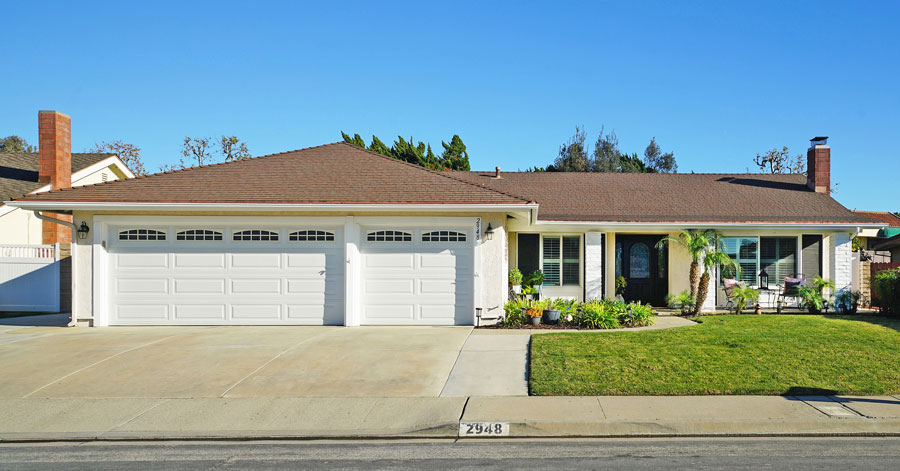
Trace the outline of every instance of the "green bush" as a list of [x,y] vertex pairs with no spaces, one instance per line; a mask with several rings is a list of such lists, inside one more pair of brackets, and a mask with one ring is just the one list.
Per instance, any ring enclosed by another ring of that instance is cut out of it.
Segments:
[[627,305],[628,309],[624,315],[620,319],[623,324],[630,327],[638,327],[654,325],[656,316],[650,304],[643,305],[639,302],[634,302]]
[[[614,329],[620,327],[619,317],[620,313],[617,308],[618,302],[605,299],[602,301],[593,301],[582,304],[582,313],[580,319],[581,326],[591,329]],[[623,307],[625,303],[621,303]]]
[[900,314],[900,268],[882,271],[875,276],[873,283],[874,292],[873,296],[876,300],[876,304],[885,312],[896,314]]
[[522,311],[526,306],[526,301],[522,299],[515,299],[507,302],[504,306],[505,315],[503,320],[499,324],[509,327],[523,324],[526,320]]

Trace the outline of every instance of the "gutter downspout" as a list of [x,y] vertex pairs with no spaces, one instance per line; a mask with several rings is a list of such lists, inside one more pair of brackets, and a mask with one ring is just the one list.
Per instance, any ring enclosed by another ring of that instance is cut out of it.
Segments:
[[[67,325],[67,327],[74,327],[77,323],[77,318],[75,310],[76,281],[75,270],[75,256],[76,250],[71,250],[72,263],[72,303],[70,316],[70,320]],[[45,221],[70,227],[72,230],[73,238],[77,231],[77,228],[74,222],[69,222],[49,217],[42,214],[37,210],[33,210],[33,212],[38,219]]]

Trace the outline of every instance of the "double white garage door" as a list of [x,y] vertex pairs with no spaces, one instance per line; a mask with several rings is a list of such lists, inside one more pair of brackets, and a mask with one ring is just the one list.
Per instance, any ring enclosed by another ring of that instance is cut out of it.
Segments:
[[133,224],[108,226],[108,317],[111,325],[340,325],[345,323],[345,292],[352,290],[358,298],[362,324],[401,325],[455,325],[472,323],[474,277],[472,230],[465,227],[411,227],[363,226],[359,228],[359,276],[347,281],[347,258],[343,225],[293,223],[277,226],[245,223],[238,225],[203,223],[203,217],[179,224]]

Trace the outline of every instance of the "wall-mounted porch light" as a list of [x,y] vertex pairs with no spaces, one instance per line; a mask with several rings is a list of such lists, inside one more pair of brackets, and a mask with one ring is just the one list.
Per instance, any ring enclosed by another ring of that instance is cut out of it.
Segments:
[[81,240],[85,240],[90,230],[86,223],[82,221],[80,226],[77,231],[78,237]]
[[488,225],[485,231],[484,235],[486,240],[492,240],[494,230],[489,222]]

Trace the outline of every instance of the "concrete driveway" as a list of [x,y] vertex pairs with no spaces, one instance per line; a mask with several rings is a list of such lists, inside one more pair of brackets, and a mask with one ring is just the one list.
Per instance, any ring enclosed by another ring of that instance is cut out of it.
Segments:
[[1,325],[0,333],[0,398],[76,397],[81,398],[148,397],[152,398],[318,396],[353,397],[435,397],[440,394],[470,332],[470,327],[186,327],[134,327],[76,328]]

